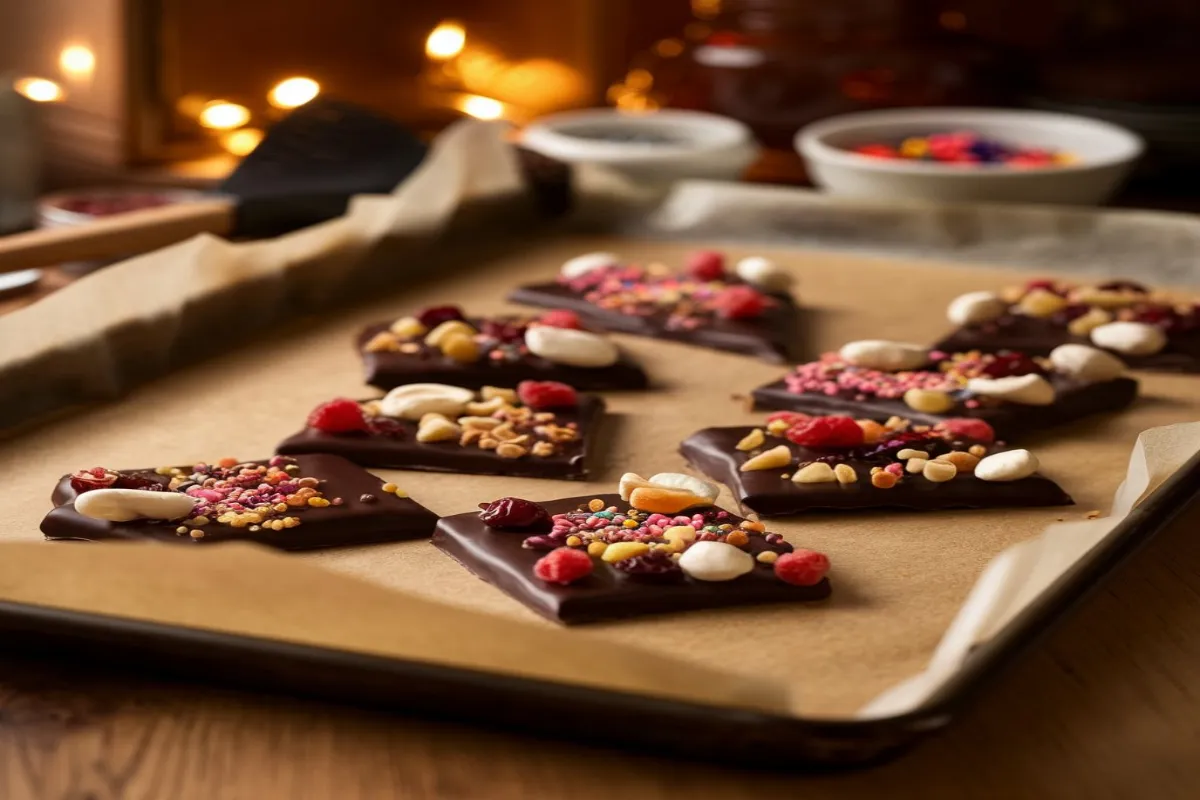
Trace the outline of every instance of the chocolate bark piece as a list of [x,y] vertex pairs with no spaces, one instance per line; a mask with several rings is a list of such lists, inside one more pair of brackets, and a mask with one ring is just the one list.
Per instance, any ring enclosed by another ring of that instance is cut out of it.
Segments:
[[[670,581],[658,581],[629,575],[596,558],[593,572],[581,581],[568,585],[550,584],[534,576],[534,564],[550,550],[525,548],[522,543],[535,532],[490,529],[480,518],[478,510],[440,519],[432,543],[481,579],[488,582],[542,616],[568,625],[654,614],[744,605],[821,600],[832,591],[827,578],[812,586],[797,586],[782,582],[774,574],[772,565],[757,562],[752,572],[730,581],[706,582],[682,576]],[[585,509],[591,499],[600,499],[606,506],[629,507],[618,495],[589,495],[540,503],[551,515]],[[780,554],[793,550],[786,542],[770,543],[761,536],[750,536],[750,554],[770,550]],[[728,522],[736,526],[743,519],[726,511]]]
[[[810,449],[781,438],[768,435],[763,445],[752,452],[741,452],[735,447],[755,426],[713,427],[696,432],[681,444],[680,453],[699,471],[730,488],[744,511],[752,511],[762,516],[782,516],[822,510],[857,511],[872,509],[936,510],[1073,505],[1074,501],[1055,482],[1039,474],[1011,482],[988,482],[963,473],[941,483],[907,472],[892,488],[878,488],[871,483],[871,469],[898,461],[894,456],[868,455],[874,448],[866,446],[844,451]],[[830,463],[843,463],[855,470],[856,482],[795,483],[791,479],[801,464],[823,459]],[[786,467],[742,472],[739,468],[756,452],[786,444],[793,459]],[[935,443],[909,442],[904,448],[922,449],[939,446],[929,450],[932,456],[950,449]]]
[[[791,296],[786,294],[768,294],[773,304],[758,316],[746,319],[727,319],[709,314],[699,318],[702,323],[697,328],[681,327],[668,324],[680,305],[660,306],[639,315],[601,307],[587,300],[584,294],[556,281],[520,287],[508,296],[509,302],[574,311],[589,323],[601,329],[662,339],[754,356],[775,363],[787,363],[795,354],[795,347],[801,336],[800,312]],[[746,285],[730,280],[730,286]]]
[[[579,435],[576,440],[553,442],[554,452],[544,457],[530,453],[517,458],[503,457],[494,449],[481,449],[476,441],[463,446],[458,438],[436,442],[419,442],[416,438],[419,423],[405,420],[393,421],[399,435],[368,433],[332,434],[308,427],[283,441],[276,450],[279,454],[326,453],[336,454],[361,465],[396,469],[570,480],[582,480],[588,477],[589,449],[604,413],[604,400],[591,395],[580,395],[578,407],[552,410],[556,417],[554,424],[562,426],[577,422]],[[546,437],[530,434],[537,441],[549,441]]]
[[[71,484],[71,476],[64,476],[53,491],[52,501],[56,507],[44,518],[40,528],[48,540],[104,541],[108,540],[178,542],[203,545],[232,541],[248,541],[288,551],[368,544],[426,538],[432,534],[437,518],[435,514],[409,498],[383,491],[384,481],[340,456],[317,454],[297,456],[289,460],[299,468],[295,478],[312,477],[321,481],[318,489],[326,499],[342,498],[342,505],[289,508],[285,515],[299,518],[300,524],[279,530],[261,526],[258,530],[212,521],[196,529],[204,534],[199,538],[176,532],[182,521],[137,520],[126,522],[112,522],[83,516],[74,509],[73,502],[79,494]],[[157,474],[154,469],[119,471],[120,475],[167,486],[172,476]],[[248,461],[243,464],[266,465],[267,461]],[[186,471],[193,469],[191,465],[180,468]]]
[[[585,368],[556,363],[527,352],[513,359],[493,359],[486,356],[473,363],[460,363],[420,340],[410,342],[412,353],[387,351],[367,352],[362,348],[375,337],[390,330],[387,322],[366,327],[358,336],[356,345],[362,357],[366,383],[385,390],[412,383],[437,383],[473,388],[492,386],[511,388],[526,380],[562,382],[581,390],[639,390],[647,387],[648,379],[641,367],[623,351],[617,362],[607,367]],[[471,318],[466,321],[477,329],[483,327],[485,319]],[[498,322],[510,322],[518,319],[505,317],[492,320]]]

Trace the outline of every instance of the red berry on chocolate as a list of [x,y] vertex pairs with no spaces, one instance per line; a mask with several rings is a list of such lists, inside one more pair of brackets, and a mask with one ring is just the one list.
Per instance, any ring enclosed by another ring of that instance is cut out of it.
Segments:
[[372,435],[396,438],[399,438],[405,435],[405,429],[402,423],[397,420],[387,417],[377,416],[366,419],[368,432]]
[[991,425],[983,420],[971,418],[950,418],[939,422],[934,426],[936,430],[946,432],[953,438],[983,443],[992,443],[995,439],[995,432]]
[[766,423],[769,424],[781,420],[785,422],[790,426],[806,421],[810,419],[810,415],[797,412],[787,411],[779,411],[770,413],[766,418]]
[[804,549],[797,549],[792,552],[780,555],[774,564],[775,575],[781,580],[787,583],[798,586],[811,586],[820,582],[827,573],[830,567],[830,562],[827,556],[815,551]]
[[416,316],[422,324],[428,328],[433,328],[445,322],[455,320],[464,320],[465,316],[462,311],[458,306],[450,305],[425,308]]
[[769,304],[768,299],[761,293],[749,286],[741,285],[727,286],[711,300],[711,305],[719,316],[729,319],[742,319],[758,317],[765,311]]
[[75,491],[80,493],[93,490],[111,488],[117,481],[120,475],[100,467],[90,468],[73,473],[70,479],[70,484]]
[[568,547],[559,547],[537,561],[534,566],[534,574],[543,581],[559,584],[569,584],[584,578],[593,572],[593,561],[585,552]]
[[560,408],[572,408],[578,406],[578,394],[574,388],[566,384],[553,381],[522,381],[517,388],[518,397],[523,404],[537,410]]
[[337,398],[318,406],[311,412],[307,420],[307,426],[324,432],[336,434],[342,433],[363,432],[368,430],[368,425],[361,407],[356,401],[346,398]]
[[505,530],[519,530],[535,532],[549,531],[553,526],[552,518],[542,506],[524,499],[513,497],[505,497],[481,506],[480,518],[488,527]]
[[165,487],[162,482],[153,478],[143,475],[130,475],[120,474],[113,486],[115,488],[130,489],[146,491],[163,491]]
[[842,448],[858,446],[864,444],[864,434],[862,429],[853,418],[841,416],[813,417],[790,427],[785,434],[786,439],[802,446],[816,448]]
[[666,551],[652,551],[643,555],[621,560],[611,564],[614,568],[636,579],[652,582],[667,582],[683,578],[683,573],[677,562]]
[[583,328],[581,320],[578,314],[574,311],[563,309],[555,309],[544,313],[538,320],[542,324],[551,327],[573,329],[579,330]]
[[705,250],[695,252],[688,257],[685,266],[687,273],[696,280],[705,282],[721,280],[725,276],[724,257],[721,252]]
[[982,368],[982,372],[986,377],[997,378],[1030,374],[1043,374],[1044,370],[1031,358],[1023,353],[1011,351],[1001,351],[993,356],[991,360]]

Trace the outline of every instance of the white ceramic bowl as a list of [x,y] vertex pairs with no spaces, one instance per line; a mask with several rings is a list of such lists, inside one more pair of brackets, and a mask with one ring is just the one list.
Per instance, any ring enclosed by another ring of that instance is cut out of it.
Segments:
[[[1086,205],[1101,203],[1113,194],[1143,151],[1143,142],[1136,134],[1115,125],[1079,116],[1043,112],[968,108],[916,108],[865,112],[837,116],[806,126],[796,135],[795,148],[805,159],[811,180],[831,193],[850,197],[889,200],[912,199],[942,202],[1012,202]],[[860,145],[963,129],[1021,147],[1034,147],[1066,152],[1078,159],[1074,163],[1032,168],[1014,168],[996,164],[960,166],[933,162],[883,159],[856,154],[849,149]]]
[[550,115],[534,121],[522,133],[522,144],[532,150],[567,163],[587,163],[601,165],[625,174],[634,181],[658,183],[690,178],[734,180],[758,157],[759,149],[748,127],[733,119],[708,113],[670,109],[650,112],[624,112],[613,109],[589,109]]

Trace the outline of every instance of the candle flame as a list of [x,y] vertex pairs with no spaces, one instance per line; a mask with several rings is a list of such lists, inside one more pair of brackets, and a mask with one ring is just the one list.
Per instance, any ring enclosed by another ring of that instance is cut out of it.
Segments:
[[472,117],[483,120],[495,120],[503,117],[505,110],[504,104],[495,99],[478,95],[468,95],[463,97],[458,101],[457,106],[460,110]]
[[441,23],[433,29],[427,38],[425,47],[427,56],[432,59],[442,61],[453,59],[461,53],[465,45],[466,35],[463,26],[455,22],[446,21]]
[[213,100],[205,104],[199,115],[198,121],[203,127],[219,130],[230,130],[241,127],[250,121],[250,110],[241,105],[222,100]]
[[13,88],[27,98],[36,102],[55,102],[63,99],[64,93],[61,87],[56,83],[48,79],[37,77],[23,77],[14,81]]
[[256,128],[243,128],[223,134],[221,138],[221,144],[226,151],[236,156],[246,156],[255,149],[264,137],[264,132]]
[[86,77],[94,72],[96,60],[93,51],[88,47],[81,45],[71,45],[63,48],[59,55],[59,67],[67,75],[78,77]]
[[290,109],[298,107],[311,101],[319,94],[321,88],[318,82],[308,77],[296,76],[284,80],[275,85],[268,94],[268,99],[272,106],[283,109]]

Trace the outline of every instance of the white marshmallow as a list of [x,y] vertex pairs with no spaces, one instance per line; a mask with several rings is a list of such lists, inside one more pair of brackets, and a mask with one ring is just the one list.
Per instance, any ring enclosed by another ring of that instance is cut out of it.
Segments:
[[1001,452],[987,456],[978,462],[974,470],[974,476],[981,480],[995,482],[1015,481],[1032,476],[1039,469],[1039,461],[1030,451],[1022,449]]
[[1049,355],[1049,359],[1057,371],[1074,378],[1089,382],[1109,381],[1120,376],[1126,371],[1126,365],[1121,360],[1109,353],[1089,346],[1077,344],[1066,344],[1056,347]]
[[947,318],[953,325],[968,325],[981,323],[1000,317],[1008,310],[1009,304],[995,293],[984,291],[977,291],[961,295],[953,300],[947,307]]
[[92,490],[80,494],[74,502],[74,508],[79,514],[93,519],[120,522],[142,519],[163,520],[176,520],[187,516],[196,504],[196,499],[180,492],[109,488]]
[[768,291],[786,291],[794,281],[791,274],[781,268],[771,260],[758,256],[741,259],[736,265],[735,272],[742,280]]
[[715,501],[719,493],[719,487],[711,483],[683,473],[660,473],[649,478],[649,483],[666,488],[683,490],[700,497],[704,497],[711,501]]
[[1019,404],[1040,406],[1053,404],[1056,396],[1055,388],[1041,375],[1031,373],[1025,375],[996,378],[971,378],[967,384],[967,390],[973,394],[992,397]]
[[380,412],[388,417],[418,421],[426,414],[433,413],[455,418],[463,414],[467,403],[474,400],[475,392],[465,388],[433,383],[417,383],[398,387],[390,391],[380,402]]
[[749,554],[730,544],[714,541],[693,542],[683,553],[678,562],[680,568],[688,576],[698,580],[712,582],[729,581],[748,573],[754,569],[755,561]]
[[861,340],[845,344],[838,353],[843,360],[852,365],[870,369],[892,372],[916,369],[928,363],[928,349],[920,345],[882,340]]
[[586,331],[541,325],[535,325],[526,331],[525,342],[532,353],[553,362],[573,366],[589,368],[600,368],[610,366],[619,360],[619,352],[616,346],[606,338]]
[[1167,345],[1167,337],[1164,331],[1157,326],[1131,321],[1118,321],[1097,326],[1091,330],[1090,337],[1093,343],[1099,347],[1114,350],[1123,354],[1139,356],[1152,355],[1161,351]]
[[581,277],[591,271],[619,265],[620,261],[618,255],[608,252],[592,252],[573,257],[565,262],[560,269],[560,274],[564,277],[570,279]]

